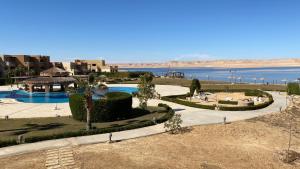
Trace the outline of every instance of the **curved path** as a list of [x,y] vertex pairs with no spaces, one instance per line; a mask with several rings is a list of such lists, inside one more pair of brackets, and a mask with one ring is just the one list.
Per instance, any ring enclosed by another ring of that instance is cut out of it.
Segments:
[[[250,111],[220,111],[201,109],[194,108],[160,100],[150,100],[149,105],[156,105],[159,103],[165,103],[172,107],[177,113],[182,115],[183,126],[188,126],[208,124],[218,123],[222,123],[225,116],[228,122],[247,119],[267,114],[274,113],[279,111],[281,106],[283,111],[286,107],[286,94],[280,94],[277,92],[269,92],[273,95],[274,103],[267,107],[263,109]],[[8,156],[13,155],[36,151],[68,146],[72,146],[105,142],[109,141],[108,140],[108,134],[97,134],[99,135],[84,136],[53,140],[43,141],[35,143],[24,144],[13,146],[8,147],[0,148],[0,157]],[[162,123],[157,125],[136,129],[117,132],[114,132],[112,138],[114,140],[123,140],[157,134],[165,132],[165,130]],[[157,84],[156,89],[162,96],[176,94],[183,94],[188,92],[188,88],[176,86],[158,85]],[[134,105],[138,105],[138,100],[134,98],[133,103]],[[135,85],[109,85],[112,86],[137,86]]]

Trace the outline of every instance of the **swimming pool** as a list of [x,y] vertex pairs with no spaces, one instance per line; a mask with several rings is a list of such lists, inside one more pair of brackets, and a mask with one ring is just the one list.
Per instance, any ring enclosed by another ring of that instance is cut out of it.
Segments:
[[[30,93],[22,90],[14,90],[12,91],[0,91],[0,98],[8,98],[15,99],[18,101],[26,103],[64,103],[69,102],[69,100],[68,93],[64,92],[53,92],[49,93],[39,92]],[[137,88],[131,87],[109,87],[108,90],[108,92],[124,92],[132,94],[132,93],[137,91]],[[97,96],[95,96],[95,98],[100,98]]]

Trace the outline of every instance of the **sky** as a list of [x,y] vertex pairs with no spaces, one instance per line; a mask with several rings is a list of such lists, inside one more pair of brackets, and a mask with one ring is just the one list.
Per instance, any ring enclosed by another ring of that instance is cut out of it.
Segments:
[[285,58],[300,58],[300,0],[294,0],[105,0],[0,0],[0,54],[39,54],[51,56],[51,61],[68,61],[76,59],[105,59],[109,63],[144,62],[163,62],[173,60],[206,60],[229,59],[262,59]]

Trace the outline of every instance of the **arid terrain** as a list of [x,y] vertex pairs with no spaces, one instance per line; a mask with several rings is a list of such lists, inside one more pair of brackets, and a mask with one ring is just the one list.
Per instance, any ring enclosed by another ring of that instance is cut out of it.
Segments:
[[[109,168],[118,169],[139,169],[143,168],[152,169],[158,168],[163,169],[182,169],[186,168],[193,169],[197,168],[212,169],[295,169],[300,168],[300,157],[290,164],[282,162],[278,153],[288,148],[289,128],[289,116],[286,112],[282,112],[243,121],[234,122],[226,125],[222,124],[200,126],[196,126],[180,134],[172,135],[167,133],[146,137],[111,143],[106,143],[73,147],[76,163],[80,168],[89,169]],[[10,169],[36,169],[45,168],[45,160],[46,156],[44,151],[5,158],[0,158],[1,168]],[[292,114],[294,118],[291,149],[300,153],[300,135],[299,131],[300,125],[300,111],[296,110]]]
[[183,67],[187,68],[198,67],[205,67],[226,68],[248,68],[269,67],[293,67],[300,66],[300,59],[296,58],[298,59],[281,59],[259,60],[217,60],[197,61],[198,60],[192,61],[173,61],[157,63],[123,63],[115,64],[113,65],[117,65],[121,68],[149,68],[176,67]]

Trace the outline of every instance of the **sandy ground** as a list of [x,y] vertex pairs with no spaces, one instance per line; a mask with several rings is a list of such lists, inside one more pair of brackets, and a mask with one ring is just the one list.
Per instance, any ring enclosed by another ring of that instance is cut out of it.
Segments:
[[[110,168],[117,169],[130,168],[134,169],[149,168],[149,169],[160,168],[180,169],[187,168],[195,169],[196,168],[219,169],[242,169],[246,168],[265,169],[293,169],[300,168],[300,159],[293,164],[285,164],[278,159],[277,152],[287,148],[288,138],[288,134],[284,125],[277,125],[285,122],[279,120],[283,118],[281,114],[275,114],[249,120],[236,122],[225,125],[220,124],[216,125],[197,126],[184,133],[175,135],[171,135],[167,133],[141,138],[118,142],[110,144],[106,143],[74,147],[76,161],[81,168],[88,169]],[[0,159],[1,168],[10,169],[28,169],[38,169],[44,167],[45,159],[45,151],[35,153]],[[300,152],[300,133],[296,133],[293,137],[292,145],[292,149]]]

